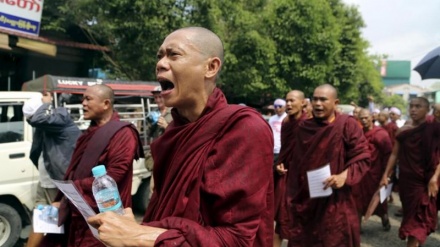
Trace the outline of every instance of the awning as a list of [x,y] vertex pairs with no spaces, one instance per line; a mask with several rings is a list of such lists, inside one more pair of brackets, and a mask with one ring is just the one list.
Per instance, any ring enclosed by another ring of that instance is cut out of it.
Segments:
[[0,49],[11,50],[11,47],[9,45],[9,36],[5,34],[1,34],[0,32]]
[[93,50],[100,51],[108,52],[111,50],[109,48],[104,46],[84,43],[74,42],[75,41],[56,40],[52,38],[48,38],[40,36],[36,36],[28,35],[3,29],[0,28],[0,48],[10,50],[14,47],[9,47],[9,36],[14,36],[18,38],[17,47],[27,49],[36,52],[52,56],[56,56],[57,50],[57,46],[71,47],[81,49]]
[[24,48],[30,50],[51,56],[56,56],[57,52],[57,48],[56,45],[41,42],[28,39],[24,38],[18,37],[18,41],[16,45],[18,47]]
[[74,94],[83,94],[88,87],[98,84],[105,84],[113,89],[115,95],[124,95],[152,97],[152,92],[156,87],[161,85],[155,81],[125,81],[104,79],[88,78],[67,77],[48,75],[43,76],[22,84],[22,91],[31,91],[46,92],[44,91]]

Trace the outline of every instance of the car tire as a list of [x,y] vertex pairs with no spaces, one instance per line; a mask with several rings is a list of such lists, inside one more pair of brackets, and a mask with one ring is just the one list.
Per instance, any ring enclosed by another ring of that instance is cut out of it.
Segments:
[[22,229],[22,225],[21,218],[19,214],[15,209],[10,206],[6,204],[0,203],[0,246],[5,247],[13,247],[19,239]]
[[150,178],[147,178],[142,181],[136,193],[133,197],[132,199],[133,209],[142,214],[144,214],[149,203],[150,199]]

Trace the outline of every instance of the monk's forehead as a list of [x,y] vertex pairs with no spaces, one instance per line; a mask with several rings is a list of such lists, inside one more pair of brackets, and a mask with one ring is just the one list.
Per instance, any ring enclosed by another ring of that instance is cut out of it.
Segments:
[[321,87],[317,87],[314,91],[314,97],[325,97],[331,99],[335,99],[336,97],[336,92],[333,88],[325,86],[319,86]]
[[415,98],[411,100],[410,103],[411,104],[421,105],[424,106],[429,107],[429,103],[424,100],[423,100],[419,98]]
[[297,91],[290,91],[286,96],[286,98],[290,98],[303,99],[304,97],[304,96],[301,92]]
[[371,114],[369,110],[367,109],[362,109],[359,111],[359,115],[364,117],[367,116],[371,116]]
[[160,51],[162,50],[173,49],[178,49],[184,51],[192,50],[195,51],[202,52],[200,45],[197,45],[194,41],[195,35],[197,34],[193,31],[187,30],[179,30],[172,33],[166,37],[161,46],[159,49]]

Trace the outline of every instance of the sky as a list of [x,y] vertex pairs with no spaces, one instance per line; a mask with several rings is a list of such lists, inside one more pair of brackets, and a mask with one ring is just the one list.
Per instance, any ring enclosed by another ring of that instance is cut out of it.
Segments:
[[[366,26],[362,31],[364,37],[370,44],[369,52],[372,54],[386,54],[390,60],[411,60],[411,68],[415,67],[417,64],[427,53],[440,45],[440,0],[343,0],[343,2],[356,6],[361,14]],[[411,84],[415,84],[424,87],[428,86],[437,80],[433,80],[421,81],[420,75],[416,72],[412,70],[411,75]]]

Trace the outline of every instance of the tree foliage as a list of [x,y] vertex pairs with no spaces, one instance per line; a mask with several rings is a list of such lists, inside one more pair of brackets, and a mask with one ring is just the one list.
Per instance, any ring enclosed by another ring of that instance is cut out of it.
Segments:
[[329,83],[337,87],[342,102],[364,102],[368,94],[380,97],[382,85],[372,57],[367,54],[368,43],[361,37],[361,28],[365,26],[357,8],[345,5],[339,0],[159,0],[53,0],[45,3],[44,7],[42,28],[47,31],[72,34],[72,28],[80,30],[89,41],[111,47],[111,53],[105,55],[105,66],[111,70],[115,77],[142,80],[154,80],[157,49],[166,35],[177,28],[193,25],[206,27],[217,33],[224,42],[225,52],[225,62],[218,84],[232,102],[260,106],[271,102],[274,98],[283,97],[291,89],[303,90],[309,97],[317,85]]

